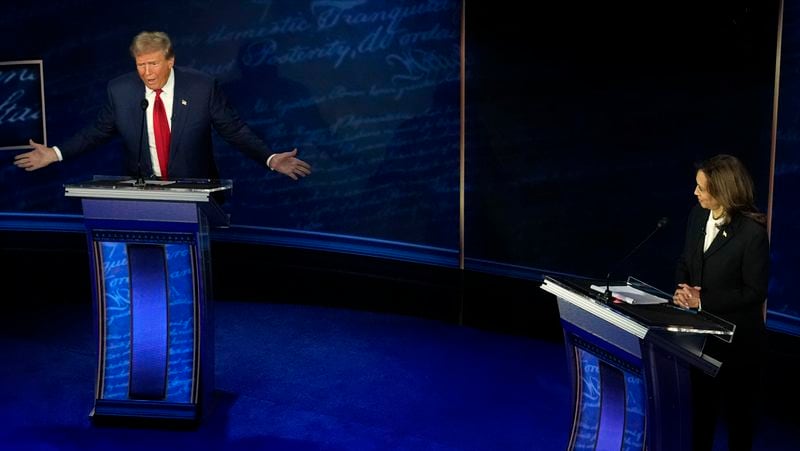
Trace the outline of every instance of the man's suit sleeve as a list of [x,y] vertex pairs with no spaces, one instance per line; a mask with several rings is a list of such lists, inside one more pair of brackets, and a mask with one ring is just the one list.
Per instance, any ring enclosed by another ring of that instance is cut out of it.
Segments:
[[212,125],[222,138],[227,142],[264,166],[271,153],[269,147],[262,139],[258,137],[240,117],[237,111],[229,102],[214,79],[210,103],[210,113]]
[[58,146],[65,160],[66,159],[95,148],[109,141],[116,136],[118,132],[116,124],[113,101],[110,88],[107,88],[107,101],[99,111],[94,123],[86,127],[69,139],[62,145]]

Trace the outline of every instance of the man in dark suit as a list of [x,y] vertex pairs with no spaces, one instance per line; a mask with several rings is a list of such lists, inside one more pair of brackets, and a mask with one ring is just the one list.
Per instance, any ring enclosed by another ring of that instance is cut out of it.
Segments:
[[673,297],[673,303],[686,308],[702,309],[737,325],[731,344],[709,338],[703,351],[723,363],[716,380],[698,372],[693,375],[694,450],[711,450],[717,417],[720,412],[727,423],[729,450],[751,449],[754,432],[757,393],[760,382],[760,360],[765,333],[764,308],[767,295],[769,267],[769,245],[764,216],[754,207],[752,179],[739,160],[729,155],[718,155],[702,163],[697,172],[695,193],[699,202],[690,215],[687,225],[685,247],[677,267],[676,277],[678,286]]
[[15,165],[28,171],[39,169],[64,158],[70,158],[103,144],[116,136],[122,137],[126,150],[125,163],[127,172],[132,176],[145,175],[163,178],[219,178],[212,151],[212,127],[228,142],[259,163],[296,180],[311,173],[311,165],[295,157],[298,151],[271,153],[268,146],[241,120],[234,108],[230,105],[214,79],[200,72],[174,66],[174,51],[169,38],[164,32],[142,32],[134,38],[130,50],[136,62],[137,72],[124,75],[109,82],[107,90],[107,101],[94,123],[77,134],[61,146],[49,147],[30,141],[34,150],[15,156]]

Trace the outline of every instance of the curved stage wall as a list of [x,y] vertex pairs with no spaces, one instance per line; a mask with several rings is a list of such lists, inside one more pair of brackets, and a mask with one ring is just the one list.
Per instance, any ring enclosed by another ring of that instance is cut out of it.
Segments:
[[[127,50],[131,37],[144,28],[169,31],[176,48],[176,62],[214,74],[245,120],[278,151],[299,147],[299,156],[314,165],[314,175],[297,182],[263,169],[218,138],[215,144],[222,178],[234,179],[233,195],[224,208],[232,214],[232,228],[214,234],[220,240],[277,244],[385,257],[455,267],[463,250],[466,268],[536,280],[545,272],[602,277],[613,268],[616,277],[631,274],[669,290],[687,214],[693,203],[694,161],[721,152],[736,154],[750,167],[757,184],[759,205],[766,210],[769,186],[771,118],[778,2],[754,2],[750,5],[699,6],[689,0],[590,6],[537,6],[533,13],[515,5],[466,4],[466,81],[464,245],[460,247],[460,85],[462,1],[451,0],[270,2],[253,0],[224,3],[193,1],[116,4],[94,0],[51,2],[35,0],[13,8],[0,18],[2,61],[43,59],[49,145],[57,145],[93,119],[104,98],[106,81],[134,68]],[[78,201],[64,198],[62,186],[98,174],[116,175],[122,170],[117,140],[88,155],[28,174],[10,164],[16,151],[0,151],[0,220],[3,228],[81,231]],[[785,277],[779,263],[792,255],[778,252],[770,307],[782,316],[786,331],[797,326],[800,309],[778,291]],[[777,175],[773,250],[791,219],[781,216],[781,195],[793,198],[791,186],[780,179]],[[670,223],[622,265],[616,263],[653,229],[662,216]],[[0,101],[8,111],[9,88],[2,88]],[[781,155],[777,167],[796,167]],[[14,126],[2,112],[0,127]]]

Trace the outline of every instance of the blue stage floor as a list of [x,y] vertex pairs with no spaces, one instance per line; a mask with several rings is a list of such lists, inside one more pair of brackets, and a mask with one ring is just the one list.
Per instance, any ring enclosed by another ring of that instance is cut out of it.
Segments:
[[[197,429],[187,430],[93,425],[88,417],[92,402],[95,364],[91,306],[87,304],[31,304],[20,300],[0,318],[0,350],[4,359],[0,372],[0,449],[5,450],[299,450],[562,450],[566,447],[570,422],[566,361],[562,343],[490,332],[427,319],[342,309],[249,302],[217,302],[216,393],[214,411]],[[770,406],[764,415],[756,449],[798,449],[790,414]]]

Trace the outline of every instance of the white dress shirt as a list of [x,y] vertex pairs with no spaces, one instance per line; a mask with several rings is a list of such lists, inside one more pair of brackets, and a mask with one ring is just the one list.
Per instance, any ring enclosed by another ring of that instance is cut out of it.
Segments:
[[719,232],[720,228],[723,224],[726,215],[722,215],[719,219],[714,220],[713,216],[713,212],[709,212],[709,216],[706,224],[705,233],[704,248],[704,252],[707,251],[713,241]]

